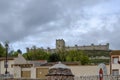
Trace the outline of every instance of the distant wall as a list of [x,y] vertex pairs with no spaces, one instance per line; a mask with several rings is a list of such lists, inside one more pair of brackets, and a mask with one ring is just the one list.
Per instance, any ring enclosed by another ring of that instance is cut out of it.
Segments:
[[66,50],[109,50],[109,44],[108,43],[105,45],[95,45],[93,44],[85,46],[78,46],[76,45],[72,47],[70,46],[71,47],[66,47]]
[[57,39],[56,42],[56,48],[54,49],[50,49],[49,47],[46,49],[40,48],[36,48],[35,46],[32,48],[26,48],[27,53],[28,52],[32,52],[30,51],[34,52],[35,50],[39,50],[40,49],[45,51],[46,52],[53,53],[60,50],[68,50],[66,51],[73,50],[109,50],[109,43],[108,43],[104,45],[99,44],[101,45],[95,45],[93,44],[89,45],[77,46],[79,45],[71,46],[67,46],[65,45],[65,41],[62,39]]

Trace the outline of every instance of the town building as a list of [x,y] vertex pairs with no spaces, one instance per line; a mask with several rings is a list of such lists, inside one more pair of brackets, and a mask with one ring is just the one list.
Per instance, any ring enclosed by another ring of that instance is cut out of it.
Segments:
[[[49,74],[49,70],[55,68],[53,67],[57,67],[52,65],[54,65],[58,63],[59,62],[48,62],[45,60],[29,61],[25,60],[25,58],[20,54],[19,53],[18,57],[12,58],[8,57],[8,66],[7,70],[11,76],[12,74],[14,78],[21,78],[25,79],[23,78],[39,79],[47,79],[46,75]],[[87,65],[83,66],[76,62],[62,62],[61,65],[65,65],[64,64],[68,66],[71,71],[70,72],[75,76],[73,77],[88,76],[92,76],[96,75],[96,76],[100,75],[98,73],[99,69],[98,65]],[[0,58],[0,75],[6,74],[5,73],[5,58]],[[110,69],[109,65],[106,65],[108,73],[107,71],[108,76],[109,74],[109,69],[110,71],[109,67]],[[68,68],[67,69],[69,72]],[[72,78],[72,75],[71,76]]]
[[[29,61],[25,60],[25,58],[20,54],[18,54],[18,57],[14,58],[9,58],[9,56],[7,61],[8,65],[8,69],[7,67],[8,74],[13,75],[14,78],[31,78],[36,79],[37,78],[41,78],[45,79],[46,78],[45,75],[47,74],[48,70],[48,69],[47,65],[46,67],[42,67],[41,65],[46,63],[48,61],[44,60],[40,61],[42,60],[38,61],[40,60],[37,61]],[[5,65],[5,58],[0,58],[0,75],[4,75],[5,73],[5,69],[6,69],[4,65]],[[45,72],[46,74],[44,74]]]
[[113,50],[112,52],[111,50],[110,57],[110,74],[114,76],[119,76],[120,74],[120,50]]

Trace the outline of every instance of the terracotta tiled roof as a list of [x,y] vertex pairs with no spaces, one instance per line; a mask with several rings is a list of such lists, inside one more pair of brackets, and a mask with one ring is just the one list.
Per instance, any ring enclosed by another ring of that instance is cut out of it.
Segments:
[[[5,60],[7,59],[4,57],[0,57],[0,61]],[[8,57],[7,60],[14,60],[14,57]]]
[[112,55],[120,55],[120,50],[114,50],[109,54]]

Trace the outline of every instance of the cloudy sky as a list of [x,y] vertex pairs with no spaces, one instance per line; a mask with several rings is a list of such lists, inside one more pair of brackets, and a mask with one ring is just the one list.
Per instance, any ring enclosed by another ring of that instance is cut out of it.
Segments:
[[55,40],[58,39],[64,39],[66,43],[66,45],[76,45],[74,44],[83,45],[90,45],[91,43],[98,44],[103,44],[110,43],[110,49],[120,49],[120,0],[0,0],[0,42],[4,44],[5,41],[9,41],[10,49],[15,49],[13,50],[22,49],[24,52],[26,47],[32,47],[34,44],[38,47],[48,48],[47,47],[55,48]]

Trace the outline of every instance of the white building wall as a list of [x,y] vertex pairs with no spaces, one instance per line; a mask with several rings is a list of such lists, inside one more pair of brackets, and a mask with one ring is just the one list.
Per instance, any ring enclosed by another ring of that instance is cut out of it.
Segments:
[[[120,55],[112,55],[111,58],[111,71],[114,70],[118,69],[119,71],[119,76],[120,74],[120,64],[118,63],[113,63],[113,58],[115,57],[119,57],[118,61],[119,60],[120,62]],[[111,73],[112,75],[112,72]]]
[[13,69],[11,65],[14,64],[14,60],[8,60],[8,72],[11,74],[13,74]]
[[2,60],[1,63],[1,74],[5,74],[5,69],[4,64],[4,60]]
[[[14,60],[8,60],[8,64],[7,62],[8,66],[7,71],[11,74],[13,74],[13,69],[11,65],[14,64]],[[5,63],[3,59],[1,62],[0,60],[0,74],[5,74],[6,68],[4,66]]]
[[112,64],[112,69],[120,69],[120,64]]
[[31,78],[35,79],[36,77],[36,69],[37,68],[33,67],[31,69]]
[[21,78],[21,68],[19,66],[15,66],[13,67],[14,71],[14,78]]
[[[89,66],[68,66],[71,70],[74,75],[78,77],[81,76],[92,76],[100,74],[99,73],[99,67],[96,65],[92,66],[88,65]],[[108,65],[106,65],[107,71],[108,76],[110,73],[110,66]]]
[[1,60],[0,62],[0,75],[1,73]]

